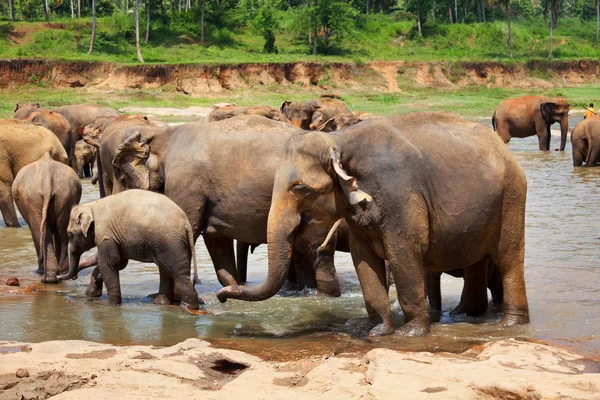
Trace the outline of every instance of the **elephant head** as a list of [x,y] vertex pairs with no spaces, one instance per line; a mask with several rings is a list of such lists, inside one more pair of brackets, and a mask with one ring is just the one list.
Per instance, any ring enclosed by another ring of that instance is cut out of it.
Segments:
[[560,123],[561,129],[561,138],[560,151],[564,151],[568,130],[568,115],[570,107],[565,98],[555,98],[550,101],[543,102],[540,106],[541,115],[546,124],[546,136],[543,142],[545,151],[549,150],[550,136],[550,126],[556,122]]
[[323,121],[323,113],[319,112],[315,112],[315,114],[313,117],[313,122],[311,125],[311,129],[317,130],[325,132],[331,132],[349,127],[358,123],[362,121],[362,118],[352,113],[346,113],[338,115],[326,121]]
[[[49,130],[54,131],[52,123],[48,120],[44,114],[36,111],[36,112],[31,113],[26,119],[35,125],[42,126],[48,129]],[[50,114],[53,111],[49,111]]]
[[16,119],[26,119],[32,113],[40,109],[41,109],[41,105],[38,103],[17,103],[14,111],[15,113],[13,117]]
[[313,119],[313,115],[316,110],[320,108],[319,106],[311,102],[305,102],[303,103],[286,101],[281,104],[280,110],[283,115],[288,119],[291,124],[301,129],[310,130]]
[[371,196],[359,189],[356,179],[347,173],[340,160],[340,150],[331,136],[320,132],[313,132],[294,137],[280,166],[276,171],[271,206],[268,218],[267,234],[269,267],[266,281],[259,285],[252,287],[232,286],[221,289],[217,296],[222,303],[229,298],[251,301],[260,301],[271,297],[280,289],[287,275],[295,237],[304,227],[308,220],[312,223],[330,227],[348,211],[356,208],[368,207],[365,203],[373,202]]
[[117,147],[113,163],[113,172],[115,177],[125,188],[130,189],[134,188],[159,192],[164,192],[164,170],[161,162],[157,154],[152,152],[151,146],[154,136],[152,132],[148,133],[144,133],[138,128],[132,128],[132,134],[128,135],[127,139]]
[[78,268],[81,256],[85,251],[89,250],[95,246],[94,219],[92,207],[93,203],[89,203],[74,207],[71,211],[69,223],[67,230],[69,241],[68,250],[69,248],[69,270],[66,275],[60,275],[57,277],[58,281],[71,279],[77,277]]

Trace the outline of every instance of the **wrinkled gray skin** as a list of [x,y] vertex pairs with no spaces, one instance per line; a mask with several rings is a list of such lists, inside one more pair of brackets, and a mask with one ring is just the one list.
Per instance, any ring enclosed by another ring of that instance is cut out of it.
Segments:
[[76,162],[76,172],[80,178],[90,177],[92,176],[93,166],[95,162],[96,158],[96,148],[87,143],[82,140],[80,140],[75,143],[74,155]]
[[402,335],[415,336],[428,334],[430,329],[428,307],[425,297],[423,270],[447,271],[477,264],[488,257],[499,267],[504,289],[504,316],[501,322],[503,326],[528,323],[529,315],[524,278],[524,229],[526,178],[515,158],[498,137],[489,128],[448,113],[414,113],[401,116],[369,120],[332,134],[313,132],[294,136],[276,173],[267,232],[269,267],[266,281],[255,287],[232,286],[221,289],[217,296],[221,302],[231,298],[252,301],[264,300],[274,295],[282,285],[289,265],[294,235],[308,216],[322,224],[330,226],[343,217],[350,227],[350,250],[361,286],[370,321],[366,329],[370,336],[394,333],[391,321],[385,262],[389,262],[406,322],[397,332]]
[[334,117],[327,120],[323,120],[324,114],[319,112],[314,119],[313,123],[317,128],[314,130],[318,130],[324,132],[331,132],[349,127],[358,123],[362,121],[362,118],[352,113],[348,113],[340,114]]
[[600,120],[593,117],[581,121],[576,124],[571,134],[573,165],[577,167],[584,165],[586,167],[595,167],[600,160]]
[[[299,131],[288,124],[270,120],[259,116],[241,116],[219,122],[187,124],[176,127],[147,129],[131,136],[117,149],[113,164],[115,175],[124,187],[151,190],[164,193],[185,211],[191,223],[195,238],[202,234],[216,271],[219,281],[223,286],[234,285],[240,282],[235,263],[233,239],[250,244],[267,243],[267,217],[270,209],[274,173],[282,158],[286,144],[290,137]],[[340,290],[333,262],[333,255],[329,254],[329,262],[322,262],[315,272],[318,290],[323,293],[339,297]],[[316,221],[307,221],[305,233],[314,237],[315,243],[323,240],[329,228]],[[307,257],[315,259],[314,248],[304,249],[299,245],[299,250]]]
[[259,115],[274,120],[284,122],[289,122],[286,117],[282,114],[280,110],[267,106],[242,106],[226,105],[228,106],[219,107],[213,110],[208,115],[206,120],[210,122],[219,121],[241,115]]
[[[499,271],[497,267],[487,259],[485,259],[480,262],[486,266],[477,264],[466,269],[458,269],[444,272],[452,276],[464,278],[464,284],[459,305],[450,314],[460,314],[465,313],[470,316],[478,316],[483,314],[487,311],[488,305],[487,289],[491,290],[491,301],[495,304],[501,304],[503,301],[503,294],[502,279]],[[427,297],[431,308],[436,314],[436,318],[440,317],[442,306],[440,282],[442,272],[429,270],[425,270],[426,288]]]
[[34,125],[29,122],[15,119],[0,119],[0,209],[6,227],[20,227],[13,200],[11,189],[12,184],[18,172],[25,166],[42,158],[45,153],[49,153],[52,159],[65,163],[68,161],[66,152],[57,137],[50,131],[43,127]]
[[504,142],[508,143],[512,137],[524,138],[529,136],[538,135],[539,149],[543,151],[549,151],[551,135],[550,128],[552,124],[559,123],[561,128],[561,138],[560,151],[564,151],[568,130],[568,115],[570,107],[566,99],[560,97],[552,98],[541,96],[524,96],[505,100],[497,107],[492,119],[492,125]]
[[81,135],[85,126],[92,124],[99,118],[107,118],[120,116],[119,112],[111,108],[95,104],[78,104],[74,105],[63,106],[53,109],[53,111],[62,115],[68,120],[71,126],[72,132]]
[[47,152],[43,159],[30,164],[19,171],[12,185],[12,192],[17,208],[27,223],[31,232],[38,259],[38,273],[43,274],[42,283],[58,283],[57,274],[65,274],[68,270],[68,244],[67,229],[71,208],[79,203],[82,192],[81,184],[77,176],[71,168],[59,162],[53,161]]
[[307,130],[318,130],[322,123],[341,114],[345,114],[352,113],[342,100],[327,98],[320,98],[301,102],[294,102],[286,101],[281,104],[280,111],[289,121],[293,125],[299,128]]
[[159,295],[154,299],[154,304],[171,304],[176,290],[183,304],[191,309],[198,309],[199,305],[198,295],[190,278],[190,262],[193,258],[195,272],[196,265],[193,234],[185,213],[165,195],[141,190],[129,190],[92,202],[76,206],[71,212],[68,228],[69,246],[69,270],[67,274],[58,276],[58,280],[65,280],[77,277],[79,262],[82,253],[96,246],[98,247],[98,267],[106,287],[110,305],[121,305],[121,291],[119,279],[119,271],[125,268],[130,259],[158,264],[160,276]]

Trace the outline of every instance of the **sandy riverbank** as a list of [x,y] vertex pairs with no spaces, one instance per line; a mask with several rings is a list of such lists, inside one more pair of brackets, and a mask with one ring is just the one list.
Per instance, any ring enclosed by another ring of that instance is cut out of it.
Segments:
[[570,351],[542,344],[502,340],[475,347],[462,354],[415,352],[400,352],[384,349],[373,350],[364,355],[344,354],[331,357],[315,357],[285,362],[269,362],[242,352],[211,347],[207,341],[189,339],[172,347],[134,346],[121,347],[82,341],[57,341],[32,344],[0,342],[0,399],[44,399],[51,396],[55,399],[167,399],[172,398],[239,399],[396,399],[400,397],[415,399],[556,399],[560,398],[597,399],[600,392],[600,363]]

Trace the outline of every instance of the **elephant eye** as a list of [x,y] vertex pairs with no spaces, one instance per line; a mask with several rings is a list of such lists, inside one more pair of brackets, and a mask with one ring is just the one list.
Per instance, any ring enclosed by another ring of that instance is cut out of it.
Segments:
[[303,193],[307,194],[312,191],[312,188],[310,186],[300,183],[296,183],[298,184],[293,185],[292,190],[294,193]]

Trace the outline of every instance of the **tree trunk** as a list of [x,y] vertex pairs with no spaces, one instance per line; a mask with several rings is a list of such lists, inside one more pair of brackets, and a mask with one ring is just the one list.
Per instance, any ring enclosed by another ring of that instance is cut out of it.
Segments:
[[553,18],[551,14],[550,23],[550,34],[549,53],[549,58],[552,59],[553,55]]
[[432,5],[433,3],[432,11],[431,9],[432,18],[432,22],[436,23],[435,22],[435,0],[433,0]]
[[81,1],[83,0],[77,0],[77,18],[81,18]]
[[205,18],[205,8],[206,0],[200,0],[202,1],[201,6],[201,44],[204,45],[205,31],[205,26],[204,22]]
[[457,0],[454,0],[454,9],[455,7],[454,18],[455,22],[458,22],[458,17],[457,4]]
[[9,11],[10,21],[13,22],[14,22],[14,0],[8,0],[9,6]]
[[21,22],[23,19],[23,13],[22,4],[23,0],[19,0],[19,6],[20,18]]
[[449,20],[450,24],[453,24],[452,9],[451,5],[450,0],[448,0],[448,8]]
[[505,0],[505,8],[507,17],[508,29],[508,48],[509,58],[513,59],[512,46],[512,39],[511,26],[510,11],[509,4],[509,0]]
[[369,13],[369,0],[366,0],[366,13],[364,14],[368,15]]
[[596,42],[594,46],[594,47],[598,48],[598,34],[600,31],[600,0],[599,0],[597,1],[596,2]]
[[151,14],[150,16],[151,11],[150,0],[146,0],[145,5],[147,17],[146,26],[145,43],[147,43],[149,42],[150,32],[150,22]]
[[136,40],[136,44],[137,56],[138,60],[142,63],[144,63],[143,57],[142,56],[140,43],[139,24],[139,6],[140,0],[136,0],[135,5],[135,22]]
[[417,21],[419,36],[422,37],[421,17],[420,4],[421,0],[417,0]]
[[71,16],[71,17],[73,20],[75,16],[74,15],[74,5],[73,0],[70,0]]
[[44,6],[45,20],[48,21],[49,21],[49,17],[48,2],[47,0],[44,0]]
[[485,7],[485,0],[482,0],[482,10],[483,20],[484,24],[486,22]]
[[91,36],[90,47],[88,53],[90,55],[93,51],[95,41],[96,29],[96,0],[92,0],[92,31]]

